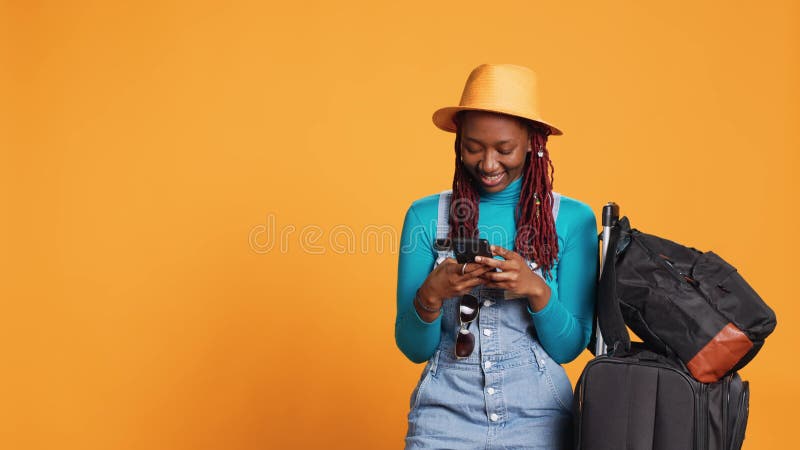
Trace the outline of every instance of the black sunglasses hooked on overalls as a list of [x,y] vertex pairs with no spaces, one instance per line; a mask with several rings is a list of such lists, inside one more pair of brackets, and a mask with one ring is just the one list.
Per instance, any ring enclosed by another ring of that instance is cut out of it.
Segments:
[[455,356],[460,359],[469,357],[473,352],[475,345],[475,337],[472,332],[468,329],[468,325],[478,317],[479,307],[479,300],[474,296],[470,294],[464,294],[459,301],[459,313],[460,327],[456,339]]

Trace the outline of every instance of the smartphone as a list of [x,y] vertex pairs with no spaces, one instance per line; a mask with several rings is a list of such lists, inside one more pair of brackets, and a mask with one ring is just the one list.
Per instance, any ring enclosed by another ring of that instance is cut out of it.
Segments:
[[487,239],[469,238],[454,238],[452,241],[452,248],[455,254],[457,262],[460,264],[468,263],[474,263],[475,256],[483,256],[491,258],[493,257],[491,252],[489,243]]

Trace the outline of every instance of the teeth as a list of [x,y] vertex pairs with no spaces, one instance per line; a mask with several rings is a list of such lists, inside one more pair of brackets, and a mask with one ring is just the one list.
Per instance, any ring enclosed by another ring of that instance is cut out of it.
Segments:
[[490,181],[495,181],[499,179],[503,174],[504,173],[500,173],[500,174],[492,176],[483,175],[483,179],[484,178]]

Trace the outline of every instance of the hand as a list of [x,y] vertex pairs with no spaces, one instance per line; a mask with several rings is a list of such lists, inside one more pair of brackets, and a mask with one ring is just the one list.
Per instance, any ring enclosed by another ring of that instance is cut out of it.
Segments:
[[526,297],[533,311],[542,310],[549,300],[550,289],[541,277],[534,273],[520,254],[502,247],[492,245],[491,250],[493,254],[501,256],[503,260],[486,257],[476,257],[476,262],[492,269],[499,268],[503,272],[488,271],[480,277],[487,281],[483,285],[492,288],[501,288],[512,294],[510,298],[521,297]]
[[459,264],[454,258],[445,258],[428,276],[419,291],[420,300],[427,307],[434,309],[440,309],[445,299],[466,294],[474,287],[486,281],[480,276],[493,269],[482,264],[474,263],[468,263],[462,275],[463,264]]

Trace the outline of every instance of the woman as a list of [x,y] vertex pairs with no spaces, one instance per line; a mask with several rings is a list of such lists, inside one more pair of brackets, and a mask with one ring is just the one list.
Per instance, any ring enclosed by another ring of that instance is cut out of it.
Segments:
[[[535,73],[523,66],[484,64],[473,70],[468,79],[459,106],[439,109],[432,118],[437,127],[455,134],[455,171],[452,190],[413,201],[405,216],[399,260],[395,340],[400,349],[412,362],[428,362],[411,397],[406,448],[527,448],[555,449],[571,447],[572,386],[561,365],[574,359],[588,343],[592,327],[597,260],[597,231],[594,213],[586,204],[551,191],[553,169],[546,146],[548,135],[561,135],[561,131],[541,119],[538,110]],[[479,257],[473,262],[459,265],[448,248],[434,246],[437,237],[481,237],[489,240],[494,258]]]

